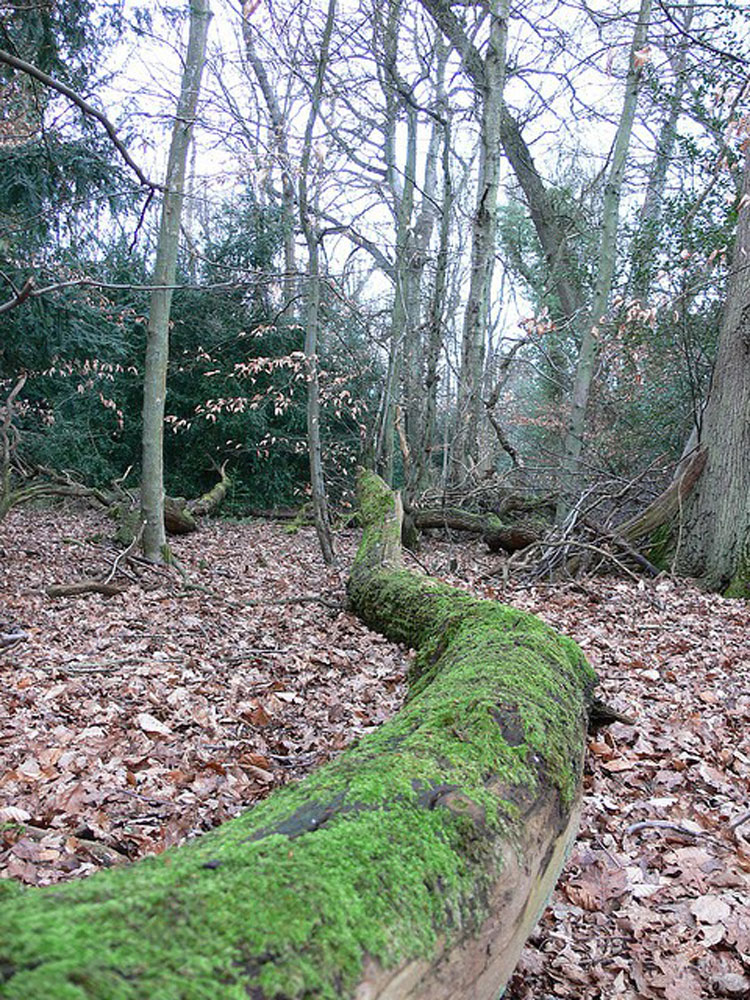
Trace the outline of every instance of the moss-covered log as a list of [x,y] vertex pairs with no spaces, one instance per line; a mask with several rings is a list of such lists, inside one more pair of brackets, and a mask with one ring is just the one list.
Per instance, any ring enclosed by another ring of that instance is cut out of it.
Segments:
[[194,516],[204,516],[214,512],[223,503],[232,484],[231,479],[226,471],[226,462],[218,470],[221,479],[211,489],[198,498],[187,503],[187,511]]
[[408,702],[395,718],[298,785],[285,787],[246,814],[166,854],[59,887],[25,890],[0,882],[0,996],[9,1000],[329,1000],[496,999],[555,880],[575,831],[588,701],[595,678],[576,646],[530,615],[483,600],[401,569],[400,525],[394,497],[378,479],[367,479],[363,507],[366,529],[349,584],[352,608],[374,627],[419,649]]

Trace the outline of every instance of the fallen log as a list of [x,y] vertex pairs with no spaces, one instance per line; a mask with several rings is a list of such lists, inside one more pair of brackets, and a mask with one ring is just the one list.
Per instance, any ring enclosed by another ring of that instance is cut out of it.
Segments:
[[226,462],[218,470],[221,479],[208,491],[198,498],[187,502],[187,510],[191,516],[204,516],[214,512],[223,503],[232,484],[231,479],[226,471]]
[[657,497],[643,512],[617,527],[617,534],[628,543],[632,545],[648,541],[658,529],[677,519],[684,503],[700,477],[705,467],[707,459],[707,450],[703,447],[694,452],[690,458],[680,463],[679,472],[664,492]]
[[175,498],[167,496],[164,500],[164,521],[167,534],[186,534],[197,530],[198,526],[192,513],[187,506],[188,501],[182,497]]
[[576,830],[588,707],[595,678],[577,646],[532,616],[405,571],[401,561],[399,504],[381,481],[370,475],[363,480],[364,534],[348,586],[352,608],[371,626],[418,649],[408,702],[395,718],[297,785],[287,786],[241,817],[162,855],[61,886],[27,890],[0,881],[0,996],[9,1000],[225,1000],[336,1000],[454,1000],[495,1000],[510,975],[519,952],[551,890]]
[[448,528],[480,535],[491,551],[495,552],[503,550],[509,553],[517,551],[539,541],[543,532],[541,526],[535,522],[528,521],[511,524],[504,523],[497,515],[490,513],[476,513],[456,508],[431,508],[414,510],[409,517],[416,528],[422,530],[429,528]]
[[[200,497],[191,500],[181,497],[166,496],[164,502],[164,520],[166,532],[171,535],[187,534],[198,530],[198,523],[196,517],[204,516],[214,512],[223,502],[231,486],[231,480],[226,472],[226,468],[223,464],[219,471],[220,481]],[[141,528],[142,520],[137,495],[132,495],[121,490],[111,500],[108,506],[108,513],[118,524],[116,538],[120,543],[129,544]]]

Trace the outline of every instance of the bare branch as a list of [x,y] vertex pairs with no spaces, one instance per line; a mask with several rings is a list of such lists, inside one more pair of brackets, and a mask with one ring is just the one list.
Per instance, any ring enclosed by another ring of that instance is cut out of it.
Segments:
[[33,278],[28,278],[24,284],[20,291],[16,292],[14,298],[5,302],[0,305],[0,314],[7,312],[20,305],[29,298],[33,291],[34,287],[34,282]]
[[37,80],[45,86],[58,92],[70,100],[87,115],[94,118],[102,124],[111,141],[127,165],[131,168],[138,178],[141,184],[151,189],[163,190],[163,186],[150,180],[132,158],[117,134],[115,127],[104,113],[95,108],[77,93],[62,82],[50,76],[35,66],[3,50],[0,50],[0,62],[28,75]]

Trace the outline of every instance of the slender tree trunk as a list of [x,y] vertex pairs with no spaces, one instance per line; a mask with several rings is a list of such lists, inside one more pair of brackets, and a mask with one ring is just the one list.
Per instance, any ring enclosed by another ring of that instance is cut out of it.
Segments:
[[308,269],[305,314],[305,359],[307,378],[307,429],[311,488],[316,531],[325,563],[331,564],[334,558],[333,534],[331,530],[323,465],[320,420],[320,398],[318,352],[320,325],[320,272],[319,259],[320,237],[309,201],[309,175],[314,129],[320,110],[323,86],[336,10],[336,0],[329,0],[303,143],[298,190],[300,220],[308,251]]
[[502,119],[509,9],[509,0],[497,0],[490,7],[491,23],[487,54],[484,61],[484,76],[481,89],[482,109],[479,175],[476,207],[472,227],[472,245],[470,283],[463,327],[461,363],[457,405],[457,425],[452,458],[452,479],[458,483],[478,460],[478,437],[481,415],[481,389],[484,348],[490,309],[490,294],[496,249],[497,201],[502,153],[500,128]]
[[[404,350],[412,317],[410,311],[410,287],[409,258],[412,251],[411,228],[414,206],[417,136],[417,117],[415,109],[409,108],[407,116],[407,150],[402,182],[392,184],[392,194],[396,203],[396,247],[394,267],[394,299],[391,320],[388,379],[388,395],[384,417],[379,464],[386,482],[393,483],[395,412],[399,403],[402,373],[404,369]],[[389,164],[388,176],[394,179],[397,175],[394,157]]]
[[750,597],[750,270],[750,150],[749,146],[745,152],[744,176],[735,247],[711,388],[702,422],[701,442],[707,450],[706,467],[682,510],[678,511],[676,567],[682,573],[699,578],[710,589],[727,590],[731,596]]
[[686,34],[678,37],[677,50],[670,60],[675,78],[666,116],[659,131],[655,151],[640,215],[639,231],[635,239],[631,256],[633,273],[631,294],[642,301],[647,299],[653,278],[654,264],[658,243],[667,174],[677,136],[677,124],[683,108],[683,98],[687,81],[686,69],[690,46],[689,32],[695,11],[695,0],[690,0],[682,14],[682,27]]
[[[381,88],[385,97],[384,152],[387,186],[392,200],[395,226],[395,248],[393,269],[394,297],[390,321],[389,354],[380,424],[378,428],[376,451],[376,468],[389,484],[393,484],[395,453],[396,414],[401,401],[401,382],[404,369],[404,351],[409,319],[408,259],[411,245],[411,230],[414,207],[417,137],[418,123],[416,109],[408,104],[406,111],[406,154],[403,169],[399,167],[397,131],[404,107],[404,98],[399,92],[398,59],[401,0],[395,0],[387,5],[387,15],[383,23],[379,14],[375,18],[375,47],[381,50],[378,69]],[[409,85],[403,84],[404,91]]]
[[453,200],[451,165],[451,131],[447,108],[441,99],[444,118],[441,124],[442,140],[442,197],[438,243],[434,278],[426,324],[427,328],[425,348],[424,407],[421,431],[421,440],[416,450],[417,458],[412,492],[417,492],[427,486],[430,480],[433,440],[436,428],[437,400],[439,379],[438,370],[440,355],[444,340],[444,321],[447,281],[449,242]]
[[190,30],[180,94],[170,148],[153,280],[157,287],[151,294],[144,373],[141,498],[141,515],[144,523],[143,550],[147,560],[162,562],[167,551],[164,521],[164,491],[163,430],[169,350],[169,327],[173,286],[175,282],[180,226],[183,204],[187,157],[191,139],[205,58],[207,33],[210,16],[209,0],[190,0]]
[[567,229],[543,181],[517,123],[508,112],[504,110],[501,126],[501,136],[503,148],[516,178],[525,196],[532,222],[544,253],[549,273],[549,286],[556,294],[559,305],[553,313],[559,323],[576,321],[585,300],[584,293],[575,277],[577,266],[573,259],[568,239]]
[[320,399],[318,358],[317,354],[320,322],[320,287],[319,248],[317,239],[314,235],[308,242],[309,259],[305,305],[305,357],[307,384],[307,403],[306,407],[310,473],[315,525],[324,560],[328,565],[334,561],[334,551],[323,466],[320,421]]
[[457,423],[453,446],[451,475],[454,481],[460,481],[477,458],[478,432],[482,409],[481,384],[484,346],[489,316],[490,293],[496,246],[497,194],[499,184],[502,143],[503,103],[509,11],[509,0],[492,0],[489,6],[490,28],[486,57],[482,56],[449,5],[440,0],[421,0],[422,4],[461,58],[463,67],[482,103],[479,174],[476,207],[473,219],[470,286],[464,317],[457,410]]
[[[405,495],[410,499],[425,483],[434,426],[435,398],[437,387],[437,369],[443,338],[442,316],[445,296],[445,272],[447,265],[447,245],[451,216],[450,147],[450,128],[445,90],[445,73],[450,50],[437,28],[435,34],[435,105],[425,163],[420,212],[414,226],[414,246],[410,261],[410,337],[407,346],[407,371],[411,374],[404,386],[406,409],[406,434],[412,456],[410,474],[405,483]],[[422,313],[423,287],[433,234],[438,217],[440,222],[434,279],[423,319]],[[438,176],[441,163],[441,147],[443,147],[442,170],[444,188],[440,205]]]
[[565,440],[562,467],[562,499],[558,517],[565,513],[565,496],[573,491],[582,447],[588,401],[600,346],[600,328],[608,305],[615,265],[620,198],[642,75],[642,67],[636,55],[645,45],[650,21],[651,0],[642,0],[632,42],[623,108],[615,140],[611,165],[605,188],[597,277],[590,312],[583,329],[572,395],[571,408]]
[[290,156],[286,137],[287,125],[275,91],[270,81],[264,64],[256,50],[249,20],[246,16],[243,20],[243,36],[246,54],[260,87],[269,117],[277,155],[280,164],[282,191],[282,217],[284,248],[284,305],[295,315],[295,303],[298,293],[297,281],[296,238],[296,193]]

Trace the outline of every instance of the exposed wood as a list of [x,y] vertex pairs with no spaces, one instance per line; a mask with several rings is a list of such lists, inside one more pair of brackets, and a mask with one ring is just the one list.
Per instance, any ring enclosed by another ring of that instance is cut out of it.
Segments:
[[680,508],[692,491],[703,471],[707,460],[707,452],[705,448],[700,448],[693,455],[678,478],[640,514],[618,527],[617,535],[625,541],[632,545],[649,538],[655,530],[672,521],[677,515]]

